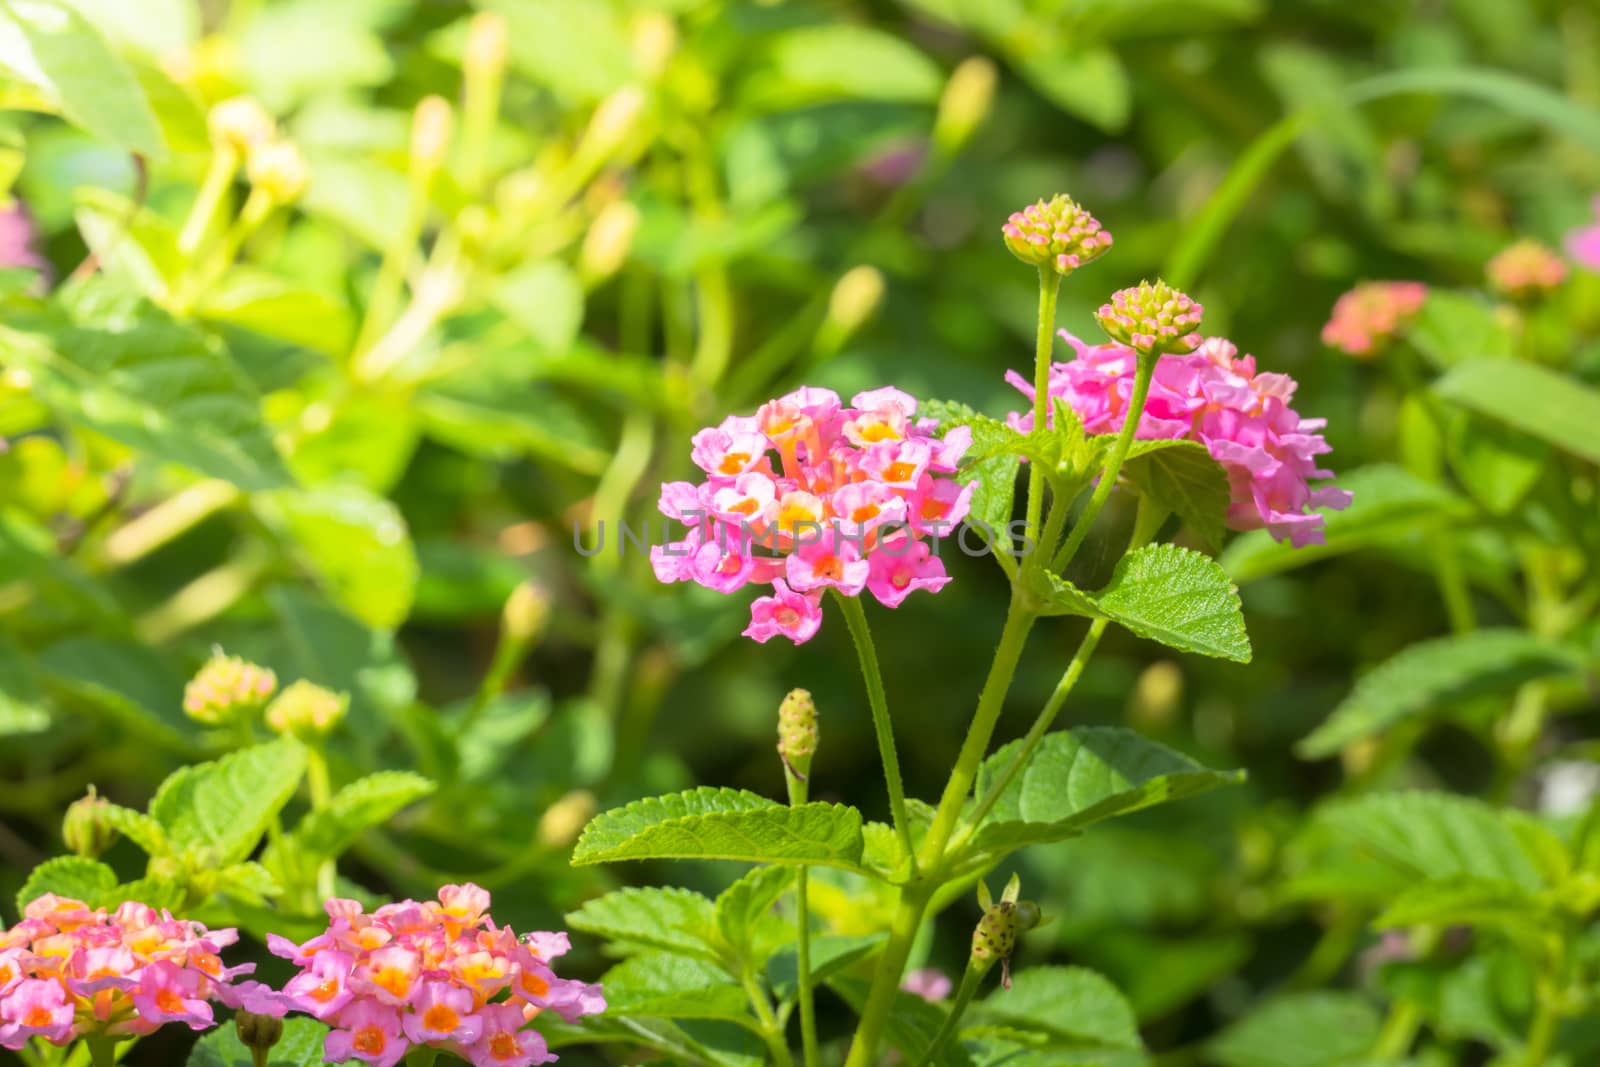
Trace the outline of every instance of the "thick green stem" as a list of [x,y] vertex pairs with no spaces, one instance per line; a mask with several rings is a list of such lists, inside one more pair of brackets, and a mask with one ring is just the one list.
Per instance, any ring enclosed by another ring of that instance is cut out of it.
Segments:
[[[810,915],[808,897],[808,867],[802,866],[797,871],[796,884],[797,994],[801,1024],[803,1060],[805,1067],[819,1067],[820,1061],[818,1045],[810,949]],[[803,805],[808,800],[809,782],[785,766],[785,773],[790,806]]]
[[1387,1062],[1404,1057],[1410,1050],[1415,1041],[1423,1020],[1420,1009],[1416,1002],[1408,998],[1401,998],[1393,1004],[1383,1027],[1374,1045],[1372,1054],[1378,1061]]
[[884,688],[875,648],[865,614],[858,598],[836,593],[835,599],[839,604],[857,649],[884,771],[894,825],[902,848],[910,861],[913,878],[917,867],[902,779]]
[[1069,563],[1081,545],[1113,489],[1137,432],[1153,375],[1159,356],[1141,354],[1138,358],[1134,388],[1122,427],[1114,444],[1112,453],[1087,504],[1072,528],[1064,545],[1053,561],[1052,568],[1059,570]]
[[917,1062],[917,1067],[925,1067],[936,1062],[944,1047],[957,1032],[961,1018],[980,985],[986,971],[981,971],[969,960],[959,987],[951,1004],[947,1015],[929,1045],[927,1050]]
[[89,1050],[93,1067],[116,1067],[115,1043],[111,1040],[104,1038],[88,1038],[84,1040]]
[[1553,1048],[1558,1031],[1561,1017],[1555,998],[1546,990],[1541,990],[1533,1019],[1529,1029],[1520,1063],[1524,1067],[1544,1067]]
[[880,960],[844,1067],[876,1067],[877,1055],[900,985],[901,977],[930,900],[928,886],[915,883],[903,888],[900,901],[891,924],[890,934]]
[[957,851],[977,829],[999,799],[1020,773],[1051,726],[1083,672],[1108,624],[1107,619],[1095,619],[1090,625],[1073,657],[1022,743],[1021,749],[1000,777],[982,798],[968,821],[966,832],[953,845]]
[[[1039,308],[1036,341],[1034,384],[1034,428],[1041,431],[1046,427],[1049,408],[1048,392],[1057,298],[1061,276],[1048,266],[1040,266],[1039,271]],[[1030,467],[1028,484],[1026,532],[1030,538],[1038,539],[1043,510],[1044,474],[1041,464],[1033,463]]]

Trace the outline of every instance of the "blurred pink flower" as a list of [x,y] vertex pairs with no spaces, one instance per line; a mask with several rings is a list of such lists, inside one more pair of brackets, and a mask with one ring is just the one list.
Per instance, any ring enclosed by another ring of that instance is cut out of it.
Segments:
[[952,979],[936,968],[924,968],[908,973],[902,982],[901,989],[921,998],[930,1003],[938,1003],[948,998],[953,990]]
[[1533,298],[1555,289],[1564,282],[1569,272],[1567,264],[1551,249],[1542,243],[1532,239],[1521,239],[1508,246],[1490,260],[1486,266],[1486,274],[1492,288],[1504,295],[1516,299]]
[[1339,297],[1321,334],[1324,344],[1358,358],[1371,358],[1406,327],[1421,309],[1427,296],[1427,288],[1423,283],[1410,281],[1385,281],[1360,284]]
[[1591,204],[1596,221],[1590,225],[1573,230],[1565,237],[1565,247],[1568,254],[1578,265],[1591,272],[1600,273],[1600,196],[1596,196]]
[[[1297,385],[1287,374],[1257,373],[1253,356],[1238,357],[1236,347],[1222,338],[1208,338],[1192,354],[1162,357],[1157,363],[1136,436],[1146,439],[1188,439],[1203,443],[1228,474],[1232,498],[1226,518],[1233,530],[1267,529],[1275,539],[1299,546],[1323,542],[1324,517],[1310,507],[1344,508],[1351,494],[1332,487],[1311,488],[1309,481],[1333,477],[1332,472],[1317,468],[1315,457],[1330,451],[1320,432],[1326,420],[1301,418],[1289,404]],[[1049,396],[1068,403],[1092,435],[1120,431],[1133,395],[1137,355],[1132,349],[1113,343],[1090,345],[1061,330],[1077,357],[1050,367]],[[1010,414],[1008,423],[1021,433],[1033,430],[1032,411]],[[1033,387],[1014,371],[1006,379],[1032,400]]]

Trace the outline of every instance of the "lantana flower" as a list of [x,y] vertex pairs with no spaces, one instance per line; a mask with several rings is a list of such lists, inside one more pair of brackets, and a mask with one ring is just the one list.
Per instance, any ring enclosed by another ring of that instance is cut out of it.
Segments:
[[1492,288],[1503,295],[1516,300],[1536,298],[1557,288],[1565,281],[1570,269],[1556,252],[1537,240],[1523,239],[1511,244],[1492,258],[1486,266],[1486,274]]
[[1320,333],[1323,343],[1353,357],[1368,359],[1374,357],[1416,317],[1426,300],[1427,288],[1424,283],[1411,281],[1382,281],[1363,283],[1341,295],[1334,305],[1330,318]]
[[202,1031],[214,1025],[212,1001],[236,1008],[255,1004],[259,983],[234,984],[234,979],[255,969],[253,963],[225,969],[218,955],[238,938],[234,929],[211,931],[198,923],[178,919],[137,902],[125,902],[113,912],[91,907],[79,900],[46,894],[27,904],[21,923],[0,933],[0,1047],[19,1051],[32,1037],[60,1046],[80,1038],[113,1039],[150,1034],[169,1022]]
[[520,939],[510,928],[497,926],[489,915],[490,893],[472,884],[443,886],[434,902],[408,900],[383,906],[368,915],[355,900],[332,899],[325,905],[330,922],[326,932],[300,945],[269,935],[268,949],[302,968],[277,996],[276,1012],[299,1011],[332,1025],[323,1049],[329,1062],[360,1061],[382,1067],[392,1067],[415,1045],[456,1054],[477,1067],[522,1067],[556,1060],[529,1021],[548,1009],[570,1022],[605,1009],[600,986],[557,977],[549,964],[570,949],[565,933],[536,932]]
[[897,607],[913,589],[937,591],[949,581],[942,562],[929,544],[952,533],[967,513],[972,489],[951,477],[971,441],[970,428],[957,428],[937,438],[935,420],[916,418],[917,400],[890,386],[856,395],[847,408],[831,390],[806,387],[762,405],[753,416],[733,416],[694,435],[691,457],[706,475],[703,481],[663,484],[659,505],[663,514],[687,527],[685,539],[652,548],[652,564],[663,582],[690,581],[727,594],[751,584],[769,586],[772,593],[756,598],[745,635],[761,643],[781,635],[799,645],[814,636],[821,622],[821,597],[828,588],[848,597],[868,592],[886,606]]
[[[1299,546],[1323,542],[1323,516],[1311,507],[1344,508],[1351,494],[1332,487],[1312,488],[1310,481],[1332,477],[1332,472],[1319,469],[1315,457],[1331,450],[1320,433],[1326,420],[1302,418],[1290,405],[1297,383],[1285,374],[1257,372],[1254,356],[1238,356],[1236,347],[1222,338],[1207,338],[1192,354],[1163,356],[1157,363],[1135,436],[1144,439],[1188,439],[1202,443],[1228,473],[1232,499],[1225,519],[1234,530],[1266,528],[1275,539]],[[1051,365],[1048,396],[1068,404],[1090,434],[1110,434],[1122,429],[1133,393],[1138,354],[1116,342],[1091,345],[1062,330],[1059,335],[1074,349],[1075,359]],[[1026,434],[1034,428],[1032,410],[1008,416],[1011,427]],[[1008,372],[1007,380],[1032,400],[1034,387],[1016,372]]]

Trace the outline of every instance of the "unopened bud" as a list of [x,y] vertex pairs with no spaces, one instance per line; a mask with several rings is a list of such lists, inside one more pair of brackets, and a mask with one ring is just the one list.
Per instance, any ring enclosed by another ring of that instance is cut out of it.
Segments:
[[1096,314],[1097,321],[1111,340],[1127,346],[1144,356],[1169,354],[1180,355],[1193,352],[1203,341],[1197,330],[1202,320],[1203,306],[1159,279],[1156,283],[1146,282],[1114,293],[1109,303],[1102,305]]
[[212,107],[207,117],[208,130],[213,141],[218,147],[227,147],[242,156],[250,156],[257,149],[271,142],[276,134],[276,125],[271,115],[253,98],[240,96],[224,101]]
[[1010,215],[1002,230],[1003,239],[1008,249],[1023,262],[1039,267],[1049,267],[1064,276],[1100,257],[1112,246],[1113,238],[1090,213],[1065,194],[1058,194],[1047,202],[1042,200]]
[[1138,676],[1130,702],[1129,717],[1136,725],[1149,729],[1164,727],[1172,721],[1181,703],[1183,688],[1183,676],[1181,668],[1171,660],[1161,660],[1151,664]]
[[598,105],[584,133],[578,152],[583,155],[604,159],[615,153],[627,140],[633,132],[644,109],[646,98],[643,89],[635,85],[626,85],[614,92]]
[[885,285],[882,273],[872,266],[858,265],[842,275],[830,294],[827,314],[817,333],[815,345],[818,352],[830,355],[837,352],[876,312],[883,300]]
[[675,23],[671,17],[661,12],[643,12],[633,24],[631,39],[633,56],[636,68],[645,79],[653,81],[664,72],[678,45],[678,35]]
[[290,735],[304,739],[316,739],[332,731],[344,718],[348,709],[348,698],[303,679],[287,687],[267,709],[265,717],[268,727],[280,735]]
[[413,116],[410,145],[410,155],[414,172],[430,176],[438,170],[448,153],[453,132],[453,113],[450,105],[442,96],[430,95],[418,103]]
[[935,145],[944,155],[955,155],[987,117],[992,105],[998,80],[997,69],[992,61],[982,56],[972,56],[960,63],[952,73],[941,98],[936,117],[933,136]]
[[261,1066],[267,1062],[266,1054],[280,1041],[283,1033],[283,1020],[277,1017],[240,1010],[235,1014],[235,1026],[240,1042],[251,1050],[254,1063]]
[[107,817],[109,805],[91,786],[87,795],[70,805],[65,813],[62,830],[63,839],[69,851],[81,857],[96,859],[116,841],[119,833],[110,823]]
[[819,733],[816,707],[810,691],[795,688],[781,702],[778,714],[778,751],[786,766],[803,780],[808,773],[819,742]]
[[552,848],[563,848],[574,842],[595,813],[597,806],[596,796],[587,790],[578,789],[567,793],[545,810],[538,823],[537,833],[540,844]]
[[474,16],[470,23],[464,54],[464,64],[469,77],[497,77],[507,60],[509,32],[506,18],[498,12],[484,11]]
[[1557,253],[1537,240],[1523,239],[1512,244],[1493,257],[1486,266],[1486,273],[1492,288],[1501,294],[1514,300],[1529,301],[1536,299],[1558,288],[1566,279],[1568,272],[1567,264]]
[[543,588],[531,582],[525,581],[517,585],[505,603],[502,614],[502,628],[507,638],[524,645],[533,643],[543,634],[550,614],[550,596]]
[[249,158],[247,171],[250,182],[277,203],[286,204],[295,201],[304,190],[309,176],[305,159],[296,145],[288,140],[277,140],[258,147]]
[[277,689],[277,678],[271,670],[225,654],[219,649],[186,685],[182,708],[190,718],[208,725],[217,725],[233,721],[262,707]]
[[591,285],[607,279],[622,267],[631,248],[640,223],[640,212],[636,206],[625,200],[617,200],[607,205],[594,220],[582,244],[578,263],[580,275]]

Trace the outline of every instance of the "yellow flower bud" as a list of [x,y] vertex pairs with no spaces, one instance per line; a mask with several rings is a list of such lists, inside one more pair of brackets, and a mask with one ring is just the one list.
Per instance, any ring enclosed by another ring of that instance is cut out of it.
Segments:
[[411,132],[410,153],[413,167],[420,173],[431,174],[441,166],[449,150],[453,131],[453,114],[451,106],[442,96],[430,95],[419,102],[414,112]]
[[594,814],[597,806],[596,798],[590,791],[580,789],[567,793],[548,808],[539,819],[537,833],[539,843],[550,848],[563,848],[575,841]]
[[531,582],[522,582],[513,591],[504,605],[502,616],[502,628],[507,637],[524,645],[533,643],[543,634],[550,615],[550,596],[546,590]]
[[303,679],[287,687],[267,709],[265,716],[267,724],[275,733],[309,739],[320,737],[332,731],[344,718],[348,709],[348,698]]
[[885,291],[885,282],[882,273],[872,266],[859,265],[846,272],[835,285],[829,297],[827,316],[819,329],[816,344],[819,351],[829,353],[836,352],[875,314],[883,299]]
[[506,18],[498,12],[484,11],[474,16],[470,23],[464,56],[464,63],[468,73],[471,77],[497,76],[507,60],[509,32]]
[[617,152],[633,133],[644,110],[646,99],[644,91],[637,85],[626,85],[614,92],[599,104],[591,118],[578,150],[580,154],[605,158]]
[[653,81],[664,72],[678,46],[678,31],[671,17],[661,12],[643,12],[632,25],[631,41],[634,60],[638,70],[645,79]]
[[248,157],[257,149],[271,142],[276,134],[276,125],[272,117],[259,102],[252,98],[241,96],[224,101],[212,107],[206,119],[210,135],[216,146],[230,148],[240,155]]
[[953,155],[961,148],[987,117],[992,105],[998,80],[997,70],[993,62],[982,56],[972,56],[965,60],[953,71],[940,100],[934,127],[933,140],[939,151],[946,155]]
[[108,804],[91,785],[87,795],[70,805],[65,814],[62,829],[63,840],[69,850],[79,856],[92,859],[100,857],[115,841],[119,833],[106,819]]
[[592,286],[608,278],[619,270],[626,260],[640,223],[640,212],[636,206],[625,200],[616,200],[604,207],[594,220],[585,236],[580,252],[578,266],[581,277]]
[[258,147],[249,158],[247,171],[250,182],[277,203],[288,204],[299,198],[308,181],[308,169],[302,153],[291,141],[278,140]]

